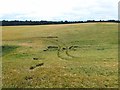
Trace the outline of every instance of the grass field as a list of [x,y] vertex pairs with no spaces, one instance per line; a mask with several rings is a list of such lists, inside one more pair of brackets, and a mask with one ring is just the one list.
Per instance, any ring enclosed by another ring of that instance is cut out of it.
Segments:
[[52,25],[30,26],[4,26],[3,29],[3,42],[2,46],[3,52],[2,58],[3,70],[3,88],[23,88],[21,87],[28,88],[94,88],[92,87],[99,88],[103,88],[110,87],[117,88],[118,86],[118,34],[117,23],[86,23],[86,24]]

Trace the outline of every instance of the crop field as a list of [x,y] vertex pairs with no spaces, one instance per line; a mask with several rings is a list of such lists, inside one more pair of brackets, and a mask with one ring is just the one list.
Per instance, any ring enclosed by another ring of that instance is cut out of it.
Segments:
[[69,24],[53,25],[19,26],[2,26],[2,34],[3,32],[2,39],[2,74],[3,88],[110,88],[108,87],[117,88],[118,86],[118,23],[82,23],[80,24]]

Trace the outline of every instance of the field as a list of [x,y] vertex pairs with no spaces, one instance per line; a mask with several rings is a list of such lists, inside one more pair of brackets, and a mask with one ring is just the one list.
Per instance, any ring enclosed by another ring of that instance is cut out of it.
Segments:
[[108,87],[117,88],[118,86],[118,31],[118,27],[117,23],[82,23],[80,24],[53,25],[29,26],[4,26],[2,32],[3,34],[2,39],[3,43],[2,45],[3,53],[2,58],[3,82],[3,88],[59,88],[110,88]]

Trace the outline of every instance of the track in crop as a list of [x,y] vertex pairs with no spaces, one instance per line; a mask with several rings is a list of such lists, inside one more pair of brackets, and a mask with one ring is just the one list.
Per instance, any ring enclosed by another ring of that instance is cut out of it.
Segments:
[[[46,42],[50,42],[56,45],[57,45],[58,49],[56,49],[57,51],[57,56],[61,59],[63,59],[68,60],[74,58],[78,58],[75,56],[70,54],[69,51],[71,46],[68,46],[64,43],[58,40],[53,38],[49,38],[48,40],[48,38],[44,38],[44,39]],[[47,51],[47,50],[46,49],[46,51]],[[64,56],[63,57],[63,55],[64,55]]]

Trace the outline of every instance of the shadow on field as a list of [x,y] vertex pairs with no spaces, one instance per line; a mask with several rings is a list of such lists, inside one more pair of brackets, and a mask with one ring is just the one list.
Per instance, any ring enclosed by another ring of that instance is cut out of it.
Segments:
[[2,47],[2,56],[6,55],[18,48],[20,46],[14,46],[4,45],[4,46],[0,46],[0,49]]

